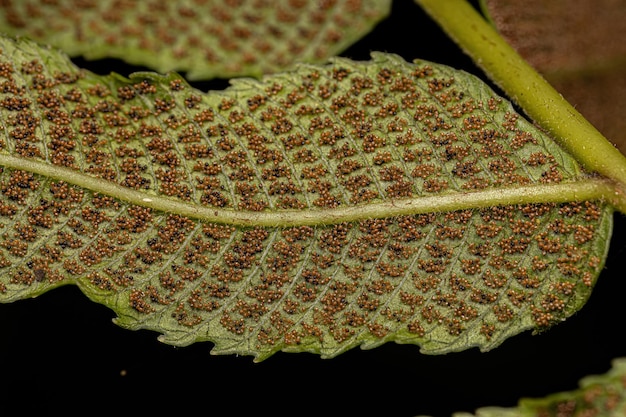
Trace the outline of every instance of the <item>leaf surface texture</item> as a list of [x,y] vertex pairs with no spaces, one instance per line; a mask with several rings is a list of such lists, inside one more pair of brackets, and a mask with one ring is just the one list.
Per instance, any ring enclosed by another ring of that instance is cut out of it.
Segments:
[[[329,358],[356,346],[372,348],[388,341],[418,344],[425,353],[442,353],[476,347],[487,351],[525,329],[544,329],[570,316],[585,304],[605,259],[612,225],[612,207],[594,201],[503,203],[489,207],[464,203],[466,196],[584,182],[590,178],[566,152],[520,116],[482,82],[465,72],[426,62],[407,63],[395,55],[375,54],[367,63],[336,59],[324,65],[303,65],[294,70],[254,80],[239,80],[226,90],[204,93],[190,87],[180,76],[137,73],[128,79],[115,75],[103,77],[76,68],[63,54],[27,41],[2,38],[0,61],[0,114],[2,138],[0,164],[0,301],[7,302],[35,296],[60,285],[77,284],[88,297],[115,310],[117,324],[127,328],[159,331],[163,342],[178,345],[210,340],[214,352],[253,355],[259,361],[278,351],[313,352]],[[396,206],[411,207],[428,200],[430,207],[394,215]],[[451,197],[457,206],[442,206]]]

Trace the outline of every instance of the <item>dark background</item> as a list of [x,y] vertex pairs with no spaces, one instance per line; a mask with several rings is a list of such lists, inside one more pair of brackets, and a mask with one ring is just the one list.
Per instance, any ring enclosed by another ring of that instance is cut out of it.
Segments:
[[[74,286],[59,288],[37,298],[0,306],[0,415],[11,408],[23,415],[32,412],[66,414],[98,412],[127,415],[172,414],[231,415],[412,416],[424,414],[436,417],[448,417],[455,411],[472,411],[481,406],[515,406],[519,397],[535,397],[576,388],[579,379],[587,375],[607,372],[613,358],[626,355],[626,345],[620,340],[625,314],[623,296],[626,292],[623,261],[626,250],[624,238],[625,218],[617,214],[613,239],[606,266],[587,305],[573,317],[543,334],[533,336],[530,332],[513,337],[492,352],[480,353],[477,349],[440,356],[421,355],[417,346],[390,343],[370,351],[356,349],[326,361],[316,355],[279,353],[261,363],[253,363],[251,357],[211,356],[211,343],[198,343],[183,349],[161,344],[153,331],[127,331],[112,324],[113,311],[91,302]],[[341,55],[366,60],[372,50],[398,53],[407,59],[419,58],[439,62],[482,75],[434,23],[410,0],[394,2],[392,15],[365,38]],[[127,66],[115,60],[89,62],[76,59],[78,65],[99,73],[118,72],[124,75],[144,68]],[[194,84],[203,90],[224,88],[226,81],[217,81]]]

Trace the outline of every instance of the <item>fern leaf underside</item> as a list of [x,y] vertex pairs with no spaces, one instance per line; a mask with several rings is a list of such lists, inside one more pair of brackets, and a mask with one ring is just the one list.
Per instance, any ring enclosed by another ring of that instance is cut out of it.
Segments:
[[618,358],[613,360],[611,369],[606,374],[585,376],[580,382],[578,389],[556,393],[542,398],[524,398],[520,400],[517,407],[486,407],[480,408],[473,414],[462,412],[454,413],[452,417],[511,417],[534,416],[556,417],[565,416],[621,416],[626,414],[626,397],[625,393],[626,367],[626,358]]
[[[22,39],[2,38],[0,61],[1,172],[0,177],[0,302],[33,297],[60,285],[75,284],[93,300],[116,311],[116,323],[128,329],[151,329],[161,333],[160,340],[180,346],[204,340],[214,343],[213,352],[253,355],[259,361],[278,351],[314,352],[329,358],[356,346],[372,348],[388,341],[418,344],[425,353],[442,353],[475,347],[488,350],[526,329],[544,329],[580,310],[589,296],[605,259],[612,225],[612,208],[601,202],[530,203],[437,210],[436,199],[518,187],[542,187],[586,181],[589,177],[567,153],[516,113],[511,106],[470,74],[427,62],[407,63],[395,55],[375,54],[367,63],[336,59],[325,65],[306,65],[258,80],[239,80],[225,91],[204,93],[191,88],[180,76],[139,73],[128,79],[115,75],[103,77],[77,69],[63,54]],[[434,197],[435,205],[425,212],[392,216],[382,210],[364,218],[342,217],[341,210],[415,201]],[[281,213],[290,213],[295,222],[281,222]]]

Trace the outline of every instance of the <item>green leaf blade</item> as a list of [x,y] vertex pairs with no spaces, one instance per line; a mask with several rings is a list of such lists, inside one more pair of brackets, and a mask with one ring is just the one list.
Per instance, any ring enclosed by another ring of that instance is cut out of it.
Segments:
[[427,62],[407,63],[394,55],[376,54],[368,63],[337,59],[324,66],[301,66],[296,70],[255,80],[240,80],[223,92],[203,93],[193,89],[177,75],[136,74],[127,79],[117,76],[102,77],[74,68],[64,55],[23,40],[2,39],[0,108],[3,124],[0,183],[0,300],[4,302],[35,296],[59,285],[76,284],[93,300],[114,309],[123,328],[158,330],[164,342],[182,346],[202,340],[214,343],[213,352],[253,355],[260,361],[278,351],[308,351],[330,358],[357,346],[372,348],[388,341],[418,344],[424,353],[443,353],[477,346],[488,351],[522,330],[547,328],[579,310],[589,296],[606,256],[612,221],[612,208],[602,201],[611,189],[604,181],[588,174],[549,138],[513,112],[511,107],[471,75]]

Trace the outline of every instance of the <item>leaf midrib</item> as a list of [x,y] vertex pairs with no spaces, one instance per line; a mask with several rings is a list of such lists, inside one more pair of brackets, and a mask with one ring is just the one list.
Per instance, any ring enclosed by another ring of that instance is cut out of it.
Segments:
[[152,193],[132,189],[71,169],[35,160],[13,156],[5,153],[0,153],[0,166],[24,171],[61,181],[133,204],[163,212],[168,212],[207,222],[247,227],[284,227],[332,224],[357,221],[372,218],[380,218],[436,212],[442,212],[495,206],[534,203],[554,203],[591,200],[611,200],[615,193],[615,186],[607,179],[595,177],[582,178],[571,182],[526,185],[513,187],[491,188],[479,191],[463,192],[453,192],[435,195],[401,199],[328,209],[280,210],[267,210],[259,212],[207,207],[165,197]]

